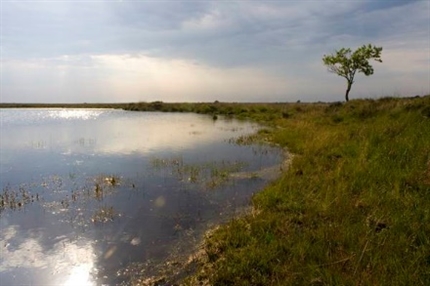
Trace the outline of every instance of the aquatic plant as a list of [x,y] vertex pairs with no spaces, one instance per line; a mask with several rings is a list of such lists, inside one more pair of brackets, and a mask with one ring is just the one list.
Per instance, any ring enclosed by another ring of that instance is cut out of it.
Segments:
[[246,162],[234,161],[232,162],[224,160],[217,162],[208,162],[196,164],[189,164],[185,163],[182,157],[175,157],[171,158],[151,158],[151,166],[156,170],[166,169],[180,181],[198,184],[204,186],[208,189],[213,189],[227,182],[232,179],[232,174],[241,170],[246,166]]
[[113,220],[117,214],[116,213],[114,210],[113,206],[103,206],[101,207],[95,211],[91,219],[92,222],[95,223],[104,223],[108,222],[113,221]]
[[102,200],[106,194],[109,194],[113,192],[115,188],[119,186],[122,179],[118,176],[114,175],[112,175],[101,174],[87,179],[93,182],[94,186],[93,185],[91,192],[89,188],[88,190],[87,188],[87,193],[89,196],[92,192],[92,196],[98,200]]
[[0,195],[0,214],[4,209],[17,210],[22,208],[26,205],[34,202],[39,200],[39,193],[33,194],[27,187],[23,185],[19,186],[18,189],[13,188],[8,185],[1,190]]

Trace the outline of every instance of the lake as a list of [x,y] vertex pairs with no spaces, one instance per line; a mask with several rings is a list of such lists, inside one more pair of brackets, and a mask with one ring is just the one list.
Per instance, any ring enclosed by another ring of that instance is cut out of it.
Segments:
[[237,144],[260,128],[255,124],[221,117],[215,121],[210,115],[134,112],[109,109],[0,109],[0,285],[127,285],[132,279],[145,279],[165,273],[173,275],[195,249],[207,230],[243,211],[249,204],[252,194],[262,189],[273,177],[262,171],[275,169],[283,160],[281,150],[273,147],[255,144]]

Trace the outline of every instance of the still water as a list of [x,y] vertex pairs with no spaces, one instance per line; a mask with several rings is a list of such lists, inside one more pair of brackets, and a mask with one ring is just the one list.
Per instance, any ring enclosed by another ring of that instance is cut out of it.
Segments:
[[222,118],[215,121],[209,116],[189,114],[147,113],[105,109],[0,109],[0,285],[125,285],[137,277],[144,278],[159,274],[160,269],[169,264],[180,265],[186,256],[192,252],[206,230],[223,221],[249,204],[251,195],[262,188],[270,180],[258,172],[280,163],[282,155],[279,150],[266,146],[235,144],[235,139],[254,133],[259,128],[253,124]]

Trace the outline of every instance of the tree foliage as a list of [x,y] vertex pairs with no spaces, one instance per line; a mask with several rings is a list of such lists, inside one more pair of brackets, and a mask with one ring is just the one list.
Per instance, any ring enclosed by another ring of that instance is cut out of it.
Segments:
[[346,101],[350,100],[349,99],[349,94],[351,87],[354,82],[354,78],[357,72],[360,72],[367,76],[372,75],[374,72],[373,66],[369,64],[369,59],[374,59],[375,61],[382,62],[381,57],[382,47],[377,47],[370,44],[366,45],[363,45],[353,52],[350,48],[342,48],[339,50],[335,51],[335,53],[330,55],[324,55],[322,61],[327,67],[329,72],[331,72],[343,77],[347,80],[347,88],[345,96]]

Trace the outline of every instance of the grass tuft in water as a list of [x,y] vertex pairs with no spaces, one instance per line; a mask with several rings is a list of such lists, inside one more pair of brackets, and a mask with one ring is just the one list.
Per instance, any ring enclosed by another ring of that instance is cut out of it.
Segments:
[[95,211],[91,219],[92,222],[95,223],[104,223],[108,222],[113,221],[113,220],[117,214],[112,206],[108,207],[109,206],[103,206],[101,207]]
[[24,186],[20,186],[16,189],[11,187],[7,184],[0,193],[0,214],[7,209],[14,210],[18,210],[22,209],[26,205],[32,203],[35,201],[39,201],[39,193],[34,194],[28,187]]
[[178,158],[175,157],[171,158],[151,158],[151,166],[156,170],[166,169],[180,181],[203,185],[208,189],[214,189],[230,181],[233,173],[241,171],[246,166],[245,162],[235,161],[234,162],[223,160],[219,162],[210,162],[195,164],[191,164],[185,163],[182,157]]

